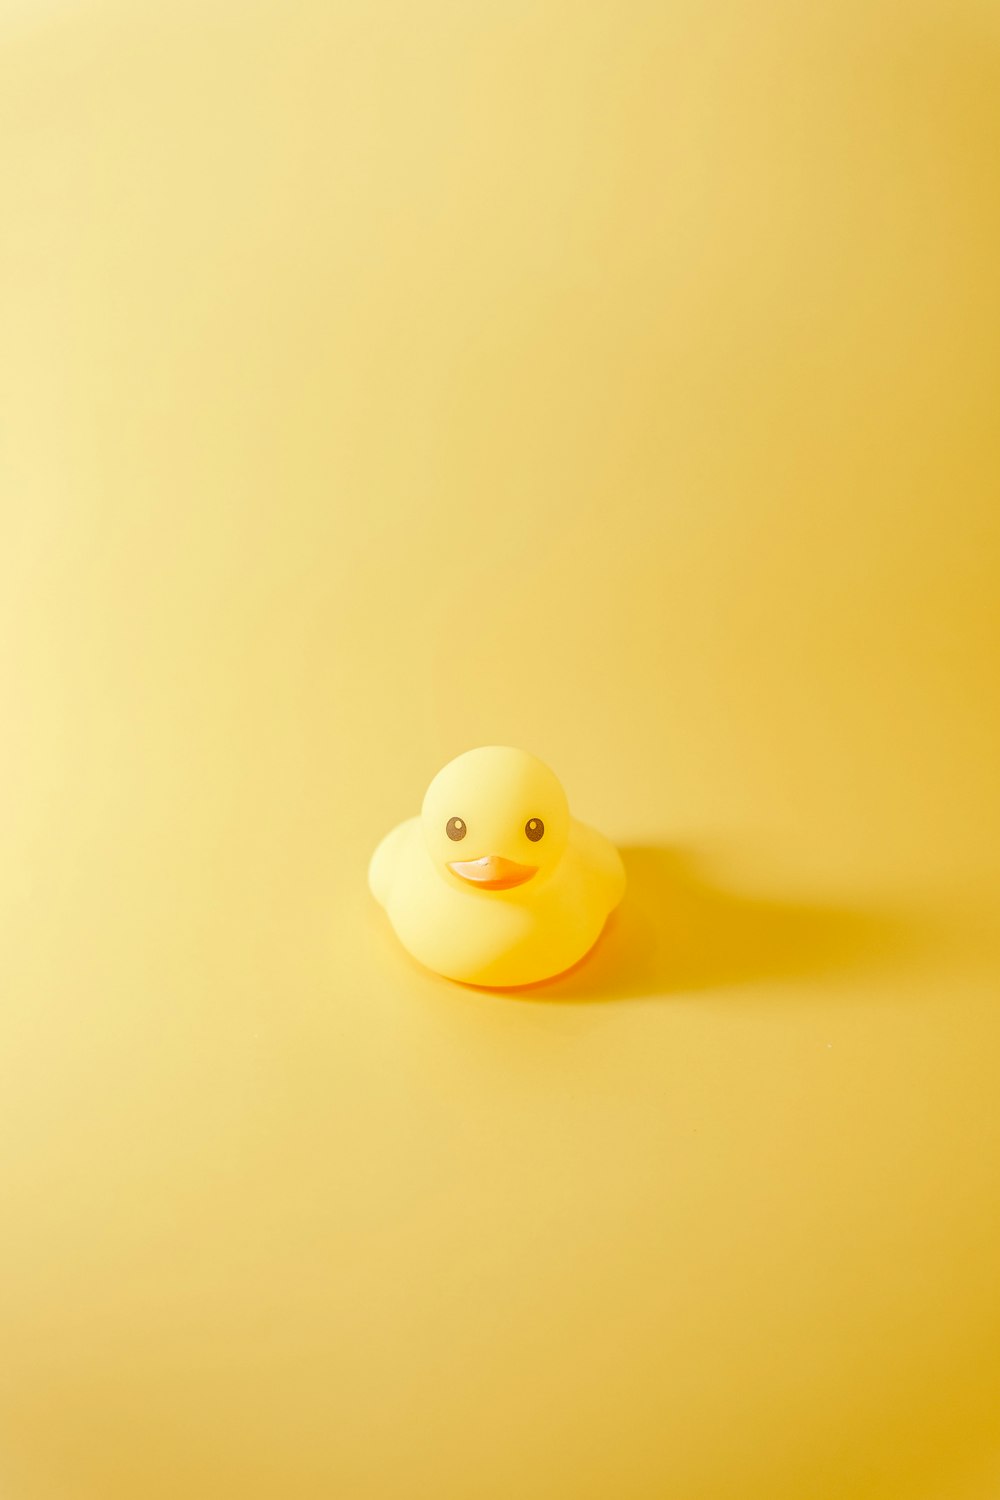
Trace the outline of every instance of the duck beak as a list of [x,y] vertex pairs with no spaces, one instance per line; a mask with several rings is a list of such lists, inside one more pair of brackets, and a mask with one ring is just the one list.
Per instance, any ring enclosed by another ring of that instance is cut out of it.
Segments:
[[523,865],[500,856],[490,854],[475,860],[450,862],[447,868],[464,880],[483,890],[503,890],[513,888],[529,880],[537,871],[537,866]]

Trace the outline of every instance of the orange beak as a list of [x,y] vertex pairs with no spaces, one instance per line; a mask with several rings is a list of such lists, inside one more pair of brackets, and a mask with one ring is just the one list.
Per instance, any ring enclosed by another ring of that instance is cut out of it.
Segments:
[[447,868],[464,880],[483,890],[503,890],[515,887],[531,879],[539,867],[520,864],[497,855],[486,855],[476,860],[450,862]]

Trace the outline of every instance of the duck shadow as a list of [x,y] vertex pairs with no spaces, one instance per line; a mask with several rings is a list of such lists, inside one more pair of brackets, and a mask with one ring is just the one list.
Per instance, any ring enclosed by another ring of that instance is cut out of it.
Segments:
[[905,930],[899,918],[874,911],[795,902],[725,889],[703,877],[694,853],[679,848],[625,847],[621,851],[629,881],[623,904],[612,914],[597,944],[578,965],[554,978],[503,993],[527,1001],[604,1002],[653,996],[683,995],[762,982],[813,978],[881,963],[900,950]]

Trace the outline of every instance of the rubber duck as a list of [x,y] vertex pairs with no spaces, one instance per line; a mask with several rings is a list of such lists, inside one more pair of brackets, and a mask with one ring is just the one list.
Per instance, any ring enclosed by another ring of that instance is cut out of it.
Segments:
[[420,814],[396,826],[378,845],[369,864],[369,885],[405,949],[422,964],[442,976],[477,986],[514,988],[555,976],[577,963],[597,941],[607,918],[625,893],[625,871],[617,848],[601,834],[571,816],[565,792],[555,774],[539,759],[513,747],[485,746],[461,754],[438,772],[427,789]]

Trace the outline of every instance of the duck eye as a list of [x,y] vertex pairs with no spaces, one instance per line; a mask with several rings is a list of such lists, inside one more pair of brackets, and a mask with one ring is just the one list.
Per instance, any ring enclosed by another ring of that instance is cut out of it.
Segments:
[[467,828],[465,823],[461,818],[453,817],[446,823],[446,832],[448,837],[454,841],[458,841],[464,838],[467,832]]
[[539,818],[533,818],[528,820],[525,826],[525,833],[528,839],[534,842],[538,841],[543,837],[544,831],[544,823]]

